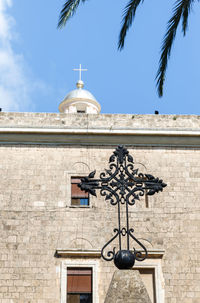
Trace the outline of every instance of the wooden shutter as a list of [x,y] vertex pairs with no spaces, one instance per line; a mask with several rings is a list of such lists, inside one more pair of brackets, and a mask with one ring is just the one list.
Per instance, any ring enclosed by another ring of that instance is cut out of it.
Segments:
[[92,269],[88,268],[68,268],[67,271],[67,293],[92,293]]
[[86,193],[79,188],[78,185],[81,181],[80,178],[78,178],[72,177],[71,180],[71,197],[82,198],[88,198],[88,193]]

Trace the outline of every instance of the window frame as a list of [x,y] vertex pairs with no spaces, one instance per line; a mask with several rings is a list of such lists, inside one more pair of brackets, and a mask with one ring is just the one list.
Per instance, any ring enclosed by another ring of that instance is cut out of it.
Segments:
[[62,261],[61,266],[61,292],[60,303],[67,303],[67,268],[73,267],[74,268],[91,268],[92,270],[92,302],[95,303],[99,303],[98,294],[98,269],[97,271],[98,266],[98,262],[94,260],[71,260],[70,259]]
[[164,303],[165,299],[164,280],[161,263],[161,259],[152,259],[150,258],[143,261],[142,264],[140,262],[136,261],[135,266],[134,264],[133,270],[142,269],[153,269],[154,271],[155,290],[155,295],[156,303]]
[[88,175],[88,173],[84,172],[71,172],[65,171],[65,177],[66,183],[65,188],[66,206],[67,207],[77,209],[75,208],[84,209],[88,209],[92,208],[92,198],[90,194],[89,196],[89,205],[71,205],[71,195],[72,197],[71,188],[71,178],[75,177],[80,178]]

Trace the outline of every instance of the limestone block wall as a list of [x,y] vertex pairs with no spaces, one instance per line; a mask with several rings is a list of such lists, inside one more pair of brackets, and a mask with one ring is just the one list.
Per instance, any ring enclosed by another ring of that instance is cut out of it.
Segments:
[[0,127],[46,127],[53,128],[51,127],[60,128],[86,128],[108,128],[113,129],[117,128],[136,129],[172,129],[199,130],[200,116],[194,115],[146,115],[124,114],[69,114],[61,113],[63,114],[51,113],[12,113],[0,112]]
[[[51,303],[60,302],[61,293],[60,288],[60,268],[64,259],[54,257],[56,249],[100,249],[112,235],[113,228],[116,227],[116,209],[99,196],[91,198],[91,208],[70,208],[70,176],[87,174],[97,168],[97,175],[108,166],[108,160],[113,151],[112,147],[32,145],[0,145],[1,164],[0,197],[0,299],[0,303]],[[200,303],[200,297],[200,160],[200,149],[175,148],[163,147],[142,148],[132,146],[128,149],[140,167],[144,167],[146,172],[162,178],[167,185],[163,192],[149,198],[149,208],[145,208],[144,201],[139,202],[130,209],[130,223],[134,228],[136,237],[149,240],[146,244],[148,248],[164,249],[165,253],[161,262],[164,281],[165,303]],[[114,269],[113,264],[98,259],[98,292],[99,302],[103,303]]]
[[[93,115],[28,113],[0,113],[0,170],[1,174],[0,187],[0,303],[62,303],[61,291],[63,262],[97,262],[97,285],[96,303],[103,303],[113,273],[115,269],[112,262],[106,262],[98,257],[78,258],[62,257],[58,259],[55,255],[56,249],[71,250],[99,250],[112,236],[117,220],[116,208],[110,205],[98,194],[97,198],[91,197],[91,208],[70,208],[70,176],[83,176],[96,169],[96,176],[108,166],[108,160],[115,147],[104,144],[95,145],[83,143],[69,144],[40,143],[29,140],[29,144],[20,142],[20,138],[15,137],[16,128],[30,129],[32,128],[62,130],[90,129],[127,130],[165,130],[192,131],[195,138],[190,147],[165,145],[161,146],[156,143],[154,147],[149,143],[145,147],[145,139],[140,147],[129,142],[129,137],[126,138],[130,153],[141,172],[149,173],[163,179],[167,186],[162,193],[149,197],[149,207],[146,208],[144,198],[134,206],[130,208],[130,225],[134,228],[136,238],[145,239],[144,243],[148,249],[160,249],[165,251],[163,258],[158,261],[161,268],[160,287],[164,300],[156,303],[200,303],[200,295],[200,169],[199,116],[133,115]],[[6,143],[6,135],[1,139],[1,129],[8,129],[13,135]],[[156,264],[157,260],[151,260],[152,264]],[[119,143],[123,136],[119,134]]]

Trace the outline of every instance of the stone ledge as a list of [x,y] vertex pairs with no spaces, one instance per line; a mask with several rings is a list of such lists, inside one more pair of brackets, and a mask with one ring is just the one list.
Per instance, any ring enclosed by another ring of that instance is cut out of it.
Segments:
[[[69,257],[80,257],[95,258],[93,257],[100,258],[101,256],[101,250],[92,250],[94,249],[88,250],[70,249],[68,250],[59,248],[59,249],[56,250],[55,256],[58,257],[64,258]],[[147,259],[156,258],[162,258],[165,252],[164,250],[158,249],[151,249],[153,250],[148,250],[148,254]]]
[[139,130],[110,130],[88,129],[42,129],[4,128],[0,128],[0,144],[25,144],[32,145],[42,144],[53,145],[76,145],[93,146],[97,145],[106,146],[116,146],[120,144],[128,146],[132,145],[137,146],[173,147],[200,147],[200,131],[175,131]]

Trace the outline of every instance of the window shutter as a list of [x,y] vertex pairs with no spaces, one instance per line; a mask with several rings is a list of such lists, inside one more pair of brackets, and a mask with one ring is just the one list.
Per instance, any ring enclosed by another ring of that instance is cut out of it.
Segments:
[[92,293],[92,269],[88,268],[68,268],[67,271],[67,293]]
[[87,198],[90,196],[88,195],[90,194],[86,193],[79,188],[78,185],[81,181],[80,178],[74,177],[72,177],[71,180],[71,197],[74,198],[72,197],[81,198]]
[[76,184],[72,183],[71,186],[71,195],[72,197],[83,198],[88,198],[88,193],[86,193],[79,188],[78,185],[79,184]]

